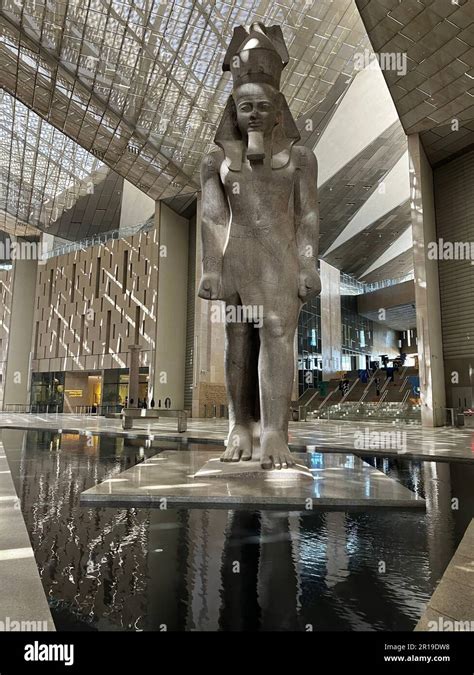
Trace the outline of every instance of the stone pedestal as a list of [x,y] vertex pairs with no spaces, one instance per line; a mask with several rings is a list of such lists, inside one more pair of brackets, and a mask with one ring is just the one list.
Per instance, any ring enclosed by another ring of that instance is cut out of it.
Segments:
[[81,503],[112,506],[142,506],[193,509],[271,509],[307,511],[319,508],[346,509],[350,507],[373,508],[425,508],[425,501],[399,483],[350,453],[293,453],[297,469],[264,470],[251,466],[251,462],[229,463],[220,462],[219,455],[208,450],[190,451],[164,451],[121,473],[120,480],[107,480],[81,494]]

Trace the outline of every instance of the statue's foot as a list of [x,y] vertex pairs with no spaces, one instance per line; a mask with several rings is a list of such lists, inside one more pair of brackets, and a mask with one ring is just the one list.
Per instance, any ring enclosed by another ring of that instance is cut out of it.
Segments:
[[277,469],[294,467],[295,461],[288,447],[286,436],[283,432],[275,431],[269,431],[263,433],[261,444],[261,468],[268,469],[276,468]]
[[235,424],[229,435],[225,452],[221,456],[221,461],[231,462],[246,461],[250,460],[252,456],[252,432],[251,427],[241,424]]

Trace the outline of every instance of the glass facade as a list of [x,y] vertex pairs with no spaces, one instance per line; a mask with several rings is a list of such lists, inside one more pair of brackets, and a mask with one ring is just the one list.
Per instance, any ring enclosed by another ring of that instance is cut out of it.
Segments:
[[351,295],[341,295],[342,350],[342,370],[347,371],[351,371],[368,368],[369,364],[370,356],[373,350],[373,322],[359,314],[357,310],[357,296]]
[[49,372],[47,373],[32,373],[31,396],[31,404],[36,412],[47,412],[50,410],[56,412],[57,405],[57,412],[63,413],[65,372]]
[[[104,379],[102,405],[107,406],[123,406],[128,395],[129,371],[126,369],[111,369],[104,371]],[[139,397],[140,401],[147,401],[148,395],[148,389],[149,371],[148,367],[140,367]]]
[[306,389],[317,387],[322,378],[321,322],[321,304],[320,297],[310,299],[302,308],[299,319],[298,332],[298,391],[301,396]]
[[[320,296],[311,300],[303,306],[299,319],[298,332],[298,390],[300,397],[306,389],[318,387],[322,381],[321,311],[321,305]],[[351,295],[341,295],[342,355],[342,370],[348,372],[369,368],[374,346],[373,338],[374,332],[372,321],[360,315],[357,310],[357,296]]]

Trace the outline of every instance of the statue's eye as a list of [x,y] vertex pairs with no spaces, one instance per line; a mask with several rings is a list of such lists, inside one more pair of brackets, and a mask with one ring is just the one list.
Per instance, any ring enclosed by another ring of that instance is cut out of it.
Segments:
[[244,103],[240,105],[239,108],[241,112],[251,112],[252,108],[251,104],[249,103]]
[[269,102],[263,101],[265,102],[261,102],[259,107],[260,107],[261,110],[266,112],[270,110],[271,108],[271,106]]

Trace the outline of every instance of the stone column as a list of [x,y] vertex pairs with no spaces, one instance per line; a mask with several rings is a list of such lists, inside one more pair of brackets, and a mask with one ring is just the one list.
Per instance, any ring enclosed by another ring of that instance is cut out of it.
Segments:
[[415,295],[416,307],[422,425],[432,427],[445,425],[445,388],[438,267],[438,260],[428,259],[428,243],[437,241],[432,170],[425,153],[418,134],[408,135],[408,143],[410,166],[410,179],[411,209],[413,229],[413,246],[415,281]]
[[[140,353],[142,348],[140,345],[132,344],[129,347],[130,356],[129,369],[128,400],[128,404],[127,407],[138,408],[139,386]],[[132,400],[133,404],[131,405]]]
[[194,371],[192,417],[202,417],[205,410],[208,415],[213,405],[227,405],[227,400],[224,369],[225,321],[212,320],[212,317],[225,316],[225,312],[217,312],[216,307],[222,302],[211,302],[202,299],[197,296],[202,270],[201,213],[201,200],[199,196],[197,205],[196,224],[196,249],[195,282],[196,293],[195,302],[194,339]]
[[321,343],[323,367],[323,381],[328,381],[336,377],[336,373],[342,369],[342,344],[341,311],[340,271],[322,260],[320,260],[320,271],[322,288],[321,295]]
[[9,335],[5,376],[3,406],[7,404],[28,404],[30,392],[30,371],[32,343],[33,339],[37,272],[38,260],[16,260],[13,267],[12,297]]
[[187,288],[188,276],[188,237],[189,221],[159,201],[156,206],[156,217],[159,230],[158,291],[156,347],[153,368],[152,393],[156,408],[164,407],[164,401],[169,398],[173,409],[184,409],[185,363],[186,351]]

